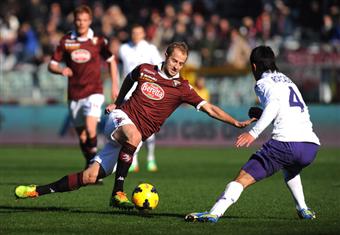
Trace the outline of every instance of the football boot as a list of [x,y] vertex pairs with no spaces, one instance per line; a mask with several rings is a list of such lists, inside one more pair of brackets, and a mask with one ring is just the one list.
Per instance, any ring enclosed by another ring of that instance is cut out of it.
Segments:
[[314,211],[313,211],[309,208],[305,209],[297,210],[297,213],[300,219],[309,220],[316,219],[316,215]]
[[36,192],[36,185],[27,185],[29,186],[20,185],[15,188],[15,194],[16,198],[21,199],[30,198],[34,198],[39,196],[38,192]]
[[207,222],[216,223],[218,221],[219,217],[216,215],[211,214],[208,212],[200,212],[196,213],[191,213],[185,216],[185,221],[190,222]]
[[125,192],[117,191],[119,192],[116,192],[115,196],[112,197],[110,202],[110,206],[116,208],[120,209],[124,209],[129,210],[134,208],[135,207],[133,203],[128,199]]

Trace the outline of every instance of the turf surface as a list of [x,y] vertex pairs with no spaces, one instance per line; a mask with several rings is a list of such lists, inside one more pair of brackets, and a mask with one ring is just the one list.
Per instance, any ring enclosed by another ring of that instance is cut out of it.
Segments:
[[33,199],[15,200],[13,193],[14,187],[19,184],[45,184],[60,178],[71,172],[76,172],[84,166],[79,150],[75,148],[18,148],[0,147],[0,234],[191,234],[340,234],[340,149],[321,149],[314,164],[304,170],[302,176],[307,202],[317,213],[317,221],[302,221],[298,219],[291,196],[283,181],[281,172],[255,185],[244,192],[237,203],[230,208],[217,224],[187,223],[182,219],[186,213],[208,210],[225,187],[226,183],[232,179],[254,149],[181,149],[159,148],[156,153],[160,172],[150,173],[145,170],[145,151],[140,153],[140,173],[130,173],[124,189],[130,194],[135,186],[141,182],[148,182],[155,185],[160,195],[159,207],[147,216],[142,216],[135,211],[130,213],[109,208],[108,204],[114,176],[107,177],[102,186],[89,186],[70,193],[58,193]]

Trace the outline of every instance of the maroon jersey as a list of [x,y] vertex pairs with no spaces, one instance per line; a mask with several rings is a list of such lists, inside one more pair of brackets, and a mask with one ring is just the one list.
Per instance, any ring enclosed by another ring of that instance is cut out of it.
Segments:
[[124,111],[134,123],[141,133],[143,141],[153,134],[159,131],[161,126],[170,115],[174,112],[177,107],[183,103],[187,103],[195,107],[200,104],[203,100],[188,83],[188,81],[180,77],[178,79],[170,80],[163,77],[165,76],[156,65],[146,64],[141,64],[134,69],[130,74],[130,78],[139,83],[136,89],[128,101],[121,105],[120,109]]
[[103,84],[100,75],[101,55],[106,60],[112,56],[112,55],[108,48],[107,41],[102,37],[93,35],[92,29],[87,40],[78,40],[77,36],[74,31],[66,35],[62,38],[52,57],[52,61],[60,62],[64,61],[69,68],[73,71],[73,76],[68,78],[68,100],[78,100],[87,97],[92,94],[99,93],[103,93]]

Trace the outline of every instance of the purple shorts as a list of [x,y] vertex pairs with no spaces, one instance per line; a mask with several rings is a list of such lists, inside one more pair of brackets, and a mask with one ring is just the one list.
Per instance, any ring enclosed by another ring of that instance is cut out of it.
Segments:
[[286,172],[286,178],[290,179],[296,176],[303,168],[307,166],[315,159],[319,146],[319,145],[313,143],[307,142],[283,142],[271,139],[262,146],[262,148],[252,155],[246,164],[241,168],[245,171],[251,175],[256,181],[260,181],[260,180],[270,176],[283,168]]

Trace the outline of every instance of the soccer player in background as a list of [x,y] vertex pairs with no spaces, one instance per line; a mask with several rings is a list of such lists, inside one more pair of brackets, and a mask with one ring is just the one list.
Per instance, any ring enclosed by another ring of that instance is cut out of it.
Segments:
[[217,222],[229,207],[237,201],[244,189],[257,182],[272,175],[282,169],[284,175],[284,179],[294,199],[298,216],[302,219],[312,219],[316,218],[314,212],[306,205],[300,175],[302,169],[312,163],[316,156],[320,144],[317,136],[313,131],[308,109],[296,85],[286,76],[278,71],[275,61],[275,57],[271,48],[266,46],[260,46],[253,49],[250,58],[251,68],[256,81],[255,92],[264,108],[261,116],[261,109],[257,115],[258,120],[255,126],[248,132],[243,133],[237,138],[236,147],[249,146],[273,120],[274,126],[271,139],[264,144],[261,149],[254,153],[241,169],[236,178],[227,185],[225,190],[220,196],[209,212],[193,213],[186,215],[185,221],[211,222]]
[[[122,44],[119,50],[119,58],[121,59],[123,66],[123,78],[129,73],[137,66],[143,63],[155,64],[155,65],[160,63],[163,61],[159,52],[156,47],[145,40],[145,28],[141,25],[137,24],[132,26],[131,31],[131,39],[129,42]],[[153,172],[158,170],[155,159],[155,136],[154,134],[145,140],[147,155],[147,170]],[[142,143],[137,149],[134,156],[133,161],[130,167],[129,172],[139,172],[138,153],[142,145]],[[138,82],[135,82],[133,86],[127,94],[125,100],[129,99],[131,95],[136,88]]]
[[[128,74],[123,83],[117,99],[114,103],[107,106],[106,110],[109,115],[106,123],[104,132],[109,141],[99,153],[94,158],[91,165],[86,169],[80,172],[67,175],[55,182],[46,185],[38,186],[34,185],[24,186],[23,185],[15,187],[15,194],[17,198],[31,198],[57,192],[63,192],[75,190],[83,186],[94,183],[99,179],[107,176],[116,171],[114,185],[110,205],[117,208],[130,209],[134,207],[127,197],[123,187],[135,152],[139,144],[153,134],[159,131],[161,126],[165,121],[181,104],[186,103],[192,105],[198,110],[205,112],[211,117],[240,128],[249,125],[255,118],[242,122],[238,121],[218,107],[202,99],[189,84],[188,81],[183,79],[179,74],[187,59],[188,55],[188,49],[186,44],[181,42],[174,42],[168,46],[165,55],[165,61],[159,65],[145,64],[141,64]],[[136,81],[139,83],[129,100],[123,102],[127,93]]]
[[[88,6],[83,5],[76,8],[73,13],[75,30],[63,36],[53,55],[48,67],[49,71],[53,73],[68,77],[68,102],[70,115],[78,135],[81,150],[86,160],[86,166],[90,165],[90,160],[97,154],[97,125],[102,113],[101,108],[104,102],[103,87],[103,83],[101,79],[101,57],[108,63],[109,72],[112,81],[111,96],[114,101],[118,94],[118,85],[117,66],[113,56],[109,50],[107,40],[100,36],[96,36],[90,26],[92,22],[92,11]],[[61,62],[65,62],[65,66],[61,66]]]

